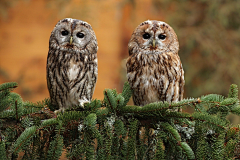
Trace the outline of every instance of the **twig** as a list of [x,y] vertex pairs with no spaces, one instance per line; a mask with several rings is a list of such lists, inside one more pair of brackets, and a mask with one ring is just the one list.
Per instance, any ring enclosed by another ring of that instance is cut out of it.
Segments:
[[148,150],[152,147],[153,143],[151,143],[145,152],[143,156],[142,160],[144,160],[146,155],[147,155]]
[[107,93],[107,91],[105,91],[105,93],[107,97],[109,103],[112,110],[113,112],[114,110],[110,101],[109,97]]
[[17,88],[19,86],[16,85],[14,86],[5,88],[0,90],[0,91],[9,90],[7,89]]
[[17,105],[17,99],[15,102],[16,115],[17,122],[18,124],[18,118]]

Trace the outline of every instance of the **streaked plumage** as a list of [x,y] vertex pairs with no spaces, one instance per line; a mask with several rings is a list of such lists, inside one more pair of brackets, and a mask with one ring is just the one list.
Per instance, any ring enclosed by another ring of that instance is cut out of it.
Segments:
[[86,22],[75,19],[67,18],[59,21],[56,25],[51,34],[49,42],[49,50],[47,60],[47,80],[48,88],[50,95],[51,103],[59,107],[59,111],[63,111],[68,108],[78,105],[82,105],[87,102],[91,101],[97,79],[98,72],[97,53],[98,48],[97,41],[95,34],[90,24]]
[[174,102],[179,101],[183,99],[184,85],[185,84],[184,77],[184,73],[180,59],[178,55],[179,45],[177,37],[173,29],[169,25],[164,22],[158,21],[151,21],[149,20],[142,23],[137,27],[133,33],[128,45],[129,52],[129,56],[126,63],[127,69],[127,75],[128,81],[133,90],[133,98],[134,104],[139,106],[143,106],[147,104],[159,101],[163,101]]

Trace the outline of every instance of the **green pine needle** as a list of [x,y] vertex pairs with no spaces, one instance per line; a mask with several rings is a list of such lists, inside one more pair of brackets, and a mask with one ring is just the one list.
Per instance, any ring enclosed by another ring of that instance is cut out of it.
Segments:
[[[0,159],[17,158],[20,151],[24,152],[23,158],[27,159],[31,157],[35,159],[58,159],[62,155],[63,147],[67,152],[67,158],[72,159],[168,159],[230,159],[236,157],[235,148],[240,140],[239,131],[239,126],[232,126],[226,118],[226,116],[232,113],[240,116],[240,108],[238,96],[238,90],[236,85],[230,85],[229,94],[227,98],[223,96],[215,94],[211,94],[195,98],[184,99],[178,102],[157,102],[148,104],[144,106],[128,106],[127,104],[132,94],[131,86],[125,82],[122,93],[118,93],[113,89],[104,89],[104,99],[101,101],[96,99],[85,105],[84,110],[79,111],[77,107],[59,114],[55,118],[43,119],[42,115],[48,115],[55,116],[47,108],[52,108],[49,98],[37,103],[24,102],[19,94],[10,92],[18,85],[15,83],[5,83],[0,86],[0,125],[1,129],[0,136]],[[176,112],[175,110],[190,106],[196,111],[194,113]]]
[[228,97],[231,98],[238,98],[238,89],[236,84],[232,84],[230,87]]
[[195,156],[193,151],[189,145],[185,142],[180,142],[180,145],[183,150],[183,152],[187,155],[188,159],[191,159],[189,160],[194,159],[195,159]]
[[132,90],[128,82],[125,82],[123,88],[122,95],[124,99],[124,103],[123,106],[125,106],[127,104],[131,97],[133,91]]
[[5,145],[4,141],[0,140],[0,159],[3,160],[7,160],[6,152]]
[[54,138],[54,140],[50,142],[50,146],[48,150],[48,159],[54,160],[57,159],[55,160],[59,159],[62,154],[63,146],[64,146],[63,143],[63,137],[61,135],[57,134]]
[[25,143],[33,136],[36,131],[36,126],[31,126],[33,127],[26,128],[25,130],[19,137],[16,141],[14,145],[13,153],[19,153],[19,152],[22,148],[23,145],[24,147],[24,143]]
[[4,83],[0,85],[0,92],[6,91],[7,90],[11,90],[11,92],[14,88],[18,87],[18,84],[15,82],[7,82],[9,83]]

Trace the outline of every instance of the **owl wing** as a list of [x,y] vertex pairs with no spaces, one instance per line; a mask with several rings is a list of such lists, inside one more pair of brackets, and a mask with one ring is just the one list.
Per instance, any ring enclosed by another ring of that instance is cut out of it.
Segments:
[[88,73],[88,84],[87,89],[88,91],[87,96],[87,100],[88,98],[90,102],[91,101],[95,88],[98,75],[98,69],[97,58],[93,60],[94,61],[89,62]]
[[181,71],[179,85],[179,100],[180,102],[183,98],[184,88],[185,83],[184,76],[184,71],[182,67],[182,64],[180,70]]

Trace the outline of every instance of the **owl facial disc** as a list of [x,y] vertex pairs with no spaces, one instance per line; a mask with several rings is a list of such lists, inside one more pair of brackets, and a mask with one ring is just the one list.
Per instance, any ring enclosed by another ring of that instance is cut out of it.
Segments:
[[[152,20],[148,20],[143,22],[134,30],[131,39],[128,45],[129,47],[129,51],[137,51],[136,45],[145,54],[160,54],[171,51],[172,52],[177,54],[179,50],[179,45],[177,37],[174,31],[171,26],[166,23],[161,21]],[[130,56],[133,53],[129,52]]]

